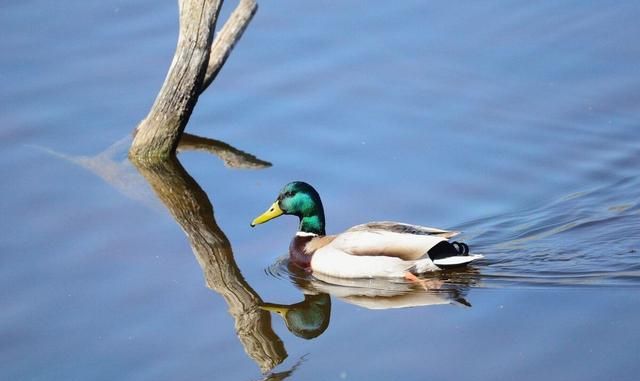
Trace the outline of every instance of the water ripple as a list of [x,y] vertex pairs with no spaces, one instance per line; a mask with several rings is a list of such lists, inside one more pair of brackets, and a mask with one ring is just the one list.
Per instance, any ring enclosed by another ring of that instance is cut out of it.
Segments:
[[472,250],[486,255],[485,267],[482,271],[484,280],[507,280],[514,283],[590,285],[624,284],[640,285],[640,254],[638,250],[640,218],[638,211],[638,201],[640,197],[640,181],[638,177],[625,178],[611,184],[590,190],[570,194],[544,206],[470,222],[459,227],[467,232],[467,239],[474,244]]

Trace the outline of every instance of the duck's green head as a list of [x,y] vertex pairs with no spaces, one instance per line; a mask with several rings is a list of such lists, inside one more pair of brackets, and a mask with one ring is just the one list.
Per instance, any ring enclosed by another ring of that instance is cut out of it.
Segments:
[[253,227],[258,224],[266,222],[283,214],[294,215],[300,218],[300,231],[322,235],[325,235],[325,226],[323,206],[318,192],[310,185],[304,182],[296,181],[288,184],[281,190],[276,200],[267,211],[254,219],[250,225]]

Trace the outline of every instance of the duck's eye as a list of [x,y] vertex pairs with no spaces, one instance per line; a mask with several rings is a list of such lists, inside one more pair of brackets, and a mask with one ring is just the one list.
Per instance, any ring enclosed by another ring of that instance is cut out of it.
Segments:
[[294,194],[294,192],[290,191],[286,192],[285,191],[284,197],[292,197]]

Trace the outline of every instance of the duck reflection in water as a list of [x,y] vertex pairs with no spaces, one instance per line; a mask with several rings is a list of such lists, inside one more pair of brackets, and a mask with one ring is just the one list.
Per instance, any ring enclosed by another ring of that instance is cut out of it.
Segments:
[[296,336],[306,339],[312,339],[317,337],[323,333],[329,325],[331,309],[331,300],[329,295],[325,293],[320,293],[316,294],[306,293],[303,301],[289,305],[285,304],[265,303],[261,305],[261,309],[275,313],[282,317],[288,330]]
[[277,314],[283,319],[288,330],[296,336],[306,339],[312,339],[322,334],[329,326],[331,311],[331,296],[347,303],[368,309],[377,310],[451,304],[466,307],[472,306],[465,296],[473,284],[477,283],[480,275],[477,270],[468,268],[463,271],[444,271],[432,274],[427,278],[421,278],[419,283],[400,280],[380,279],[348,279],[312,274],[285,260],[273,266],[272,270],[287,274],[289,279],[304,294],[304,300],[291,304],[263,303],[260,308]]
[[421,307],[452,304],[467,307],[472,307],[466,296],[472,283],[476,281],[478,273],[474,270],[469,269],[464,272],[464,277],[460,273],[454,274],[452,279],[448,273],[430,274],[428,278],[421,278],[419,283],[400,280],[396,281],[385,279],[351,279],[337,278],[315,274],[309,282],[307,287],[318,292],[328,293],[344,302],[368,309],[379,310],[400,308]]

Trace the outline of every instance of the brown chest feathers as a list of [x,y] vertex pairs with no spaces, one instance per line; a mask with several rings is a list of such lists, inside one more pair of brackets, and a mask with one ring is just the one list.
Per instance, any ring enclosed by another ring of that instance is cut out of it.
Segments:
[[334,240],[335,236],[296,235],[292,240],[289,247],[290,257],[290,261],[297,266],[306,269],[310,268],[311,259],[313,254],[319,249],[325,246]]

